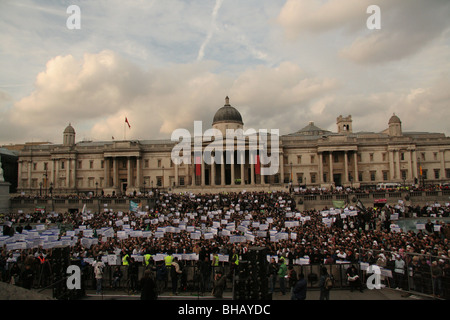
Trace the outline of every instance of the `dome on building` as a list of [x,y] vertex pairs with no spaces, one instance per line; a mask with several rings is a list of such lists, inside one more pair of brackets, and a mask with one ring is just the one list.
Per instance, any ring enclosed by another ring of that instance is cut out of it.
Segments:
[[394,114],[393,115],[390,119],[388,124],[392,124],[397,123],[401,124],[401,122],[399,118],[399,117]]
[[75,134],[75,130],[74,129],[69,122],[69,125],[65,128],[64,133],[65,134]]
[[225,105],[218,110],[214,116],[213,121],[213,125],[217,123],[238,123],[242,125],[243,125],[242,117],[238,110],[233,107],[229,104],[229,99],[227,96],[225,100]]

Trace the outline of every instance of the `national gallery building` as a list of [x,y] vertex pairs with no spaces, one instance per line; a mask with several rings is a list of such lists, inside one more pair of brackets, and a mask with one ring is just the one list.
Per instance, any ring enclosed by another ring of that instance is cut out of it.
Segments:
[[[175,164],[170,154],[178,142],[169,140],[90,141],[76,142],[74,129],[70,124],[63,130],[63,144],[26,144],[18,155],[18,192],[37,194],[72,194],[89,192],[107,194],[140,193],[156,188],[179,192],[189,191],[201,193],[246,190],[286,190],[287,186],[312,188],[338,186],[358,187],[373,186],[382,182],[396,182],[402,184],[438,184],[450,181],[450,138],[441,133],[415,132],[403,132],[401,120],[394,114],[387,122],[387,127],[379,132],[353,132],[351,117],[338,116],[336,122],[336,133],[322,129],[311,122],[301,129],[290,134],[277,136],[277,145],[269,138],[266,145],[258,145],[266,150],[255,150],[255,154],[278,152],[279,156],[275,164],[278,168],[275,174],[263,175],[261,170],[269,165],[260,163],[258,156],[254,161],[248,138],[241,145],[243,152],[232,152],[230,156],[220,152],[212,153],[215,159],[228,159],[224,161],[195,163],[194,154],[194,138],[192,138],[192,151],[190,163]],[[213,118],[212,127],[225,134],[226,129],[246,130],[241,114],[231,105],[227,96],[224,106],[218,109]],[[209,145],[204,143],[202,149]]]

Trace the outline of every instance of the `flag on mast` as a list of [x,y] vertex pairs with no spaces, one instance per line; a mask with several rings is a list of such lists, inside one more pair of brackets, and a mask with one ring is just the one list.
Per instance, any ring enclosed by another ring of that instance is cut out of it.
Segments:
[[128,127],[131,128],[131,126],[126,116],[125,121],[126,124],[127,122]]

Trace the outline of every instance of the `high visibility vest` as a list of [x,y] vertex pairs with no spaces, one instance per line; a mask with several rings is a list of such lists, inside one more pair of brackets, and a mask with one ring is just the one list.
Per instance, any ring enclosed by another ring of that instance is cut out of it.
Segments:
[[215,267],[219,266],[219,257],[216,255],[214,255],[213,258],[213,266]]
[[170,267],[172,263],[173,257],[170,255],[164,257],[166,267]]
[[235,265],[239,265],[239,258],[238,254],[234,254],[232,258],[234,261],[233,261]]
[[128,265],[129,265],[127,258],[130,256],[127,254],[122,258],[122,261],[123,265],[127,266]]
[[145,254],[147,255],[144,255],[145,262],[145,266],[148,266],[149,264],[149,263],[151,256],[150,254]]

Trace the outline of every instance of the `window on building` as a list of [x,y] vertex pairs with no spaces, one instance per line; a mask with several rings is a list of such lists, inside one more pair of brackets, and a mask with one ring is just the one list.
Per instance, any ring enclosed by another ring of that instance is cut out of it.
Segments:
[[434,159],[436,162],[438,159],[438,153],[436,152],[433,153]]
[[388,171],[383,171],[383,181],[388,181],[389,177],[388,179]]
[[78,161],[78,169],[82,169],[82,161],[80,161],[82,160]]
[[300,155],[301,156],[297,156],[297,164],[301,164],[302,160],[302,156]]
[[359,172],[358,175],[358,177],[359,181],[363,181],[363,172]]
[[101,159],[101,169],[105,168],[104,167],[104,163],[105,164],[103,159],[102,161]]
[[422,161],[423,159],[425,162],[426,159],[426,155],[423,151],[421,154]]
[[373,162],[374,160],[374,155],[375,154],[371,153],[369,155],[370,162]]
[[383,153],[382,156],[382,161],[385,162],[387,158],[387,157],[386,153]]
[[407,178],[407,172],[409,171],[405,170],[401,170],[401,178],[404,180],[408,179]]
[[450,169],[446,169],[446,178],[449,179],[450,179]]
[[44,164],[44,170],[47,171],[48,169],[48,164],[46,161]]
[[65,162],[63,161],[61,161],[60,165],[60,169],[65,169]]
[[150,160],[146,159],[144,161],[144,166],[145,168],[149,168],[149,161]]
[[403,161],[405,160],[405,153],[403,152],[401,152],[400,156],[400,160]]
[[376,171],[370,171],[370,180],[372,181],[376,181]]
[[316,174],[315,173],[311,173],[311,175],[310,179],[312,184],[316,183]]
[[159,158],[157,161],[157,167],[160,168],[161,168],[162,162],[161,158],[160,160]]
[[33,163],[33,170],[37,170],[37,163]]
[[327,179],[327,174],[325,173],[323,173],[323,180],[324,182],[328,182]]
[[434,178],[436,179],[440,179],[440,169],[434,169]]
[[162,186],[162,177],[160,176],[161,177],[157,177],[157,186],[160,187]]
[[334,155],[334,162],[337,163],[339,162],[339,156],[336,152]]
[[89,163],[89,168],[92,169],[93,169],[94,165],[94,161],[92,160],[90,160]]
[[312,164],[315,163],[315,155],[311,155],[310,158]]
[[423,179],[427,179],[428,178],[427,173],[428,170],[427,169],[423,169],[422,171],[422,175]]
[[183,176],[179,177],[179,184],[180,186],[184,186],[185,184],[185,178],[186,177]]

